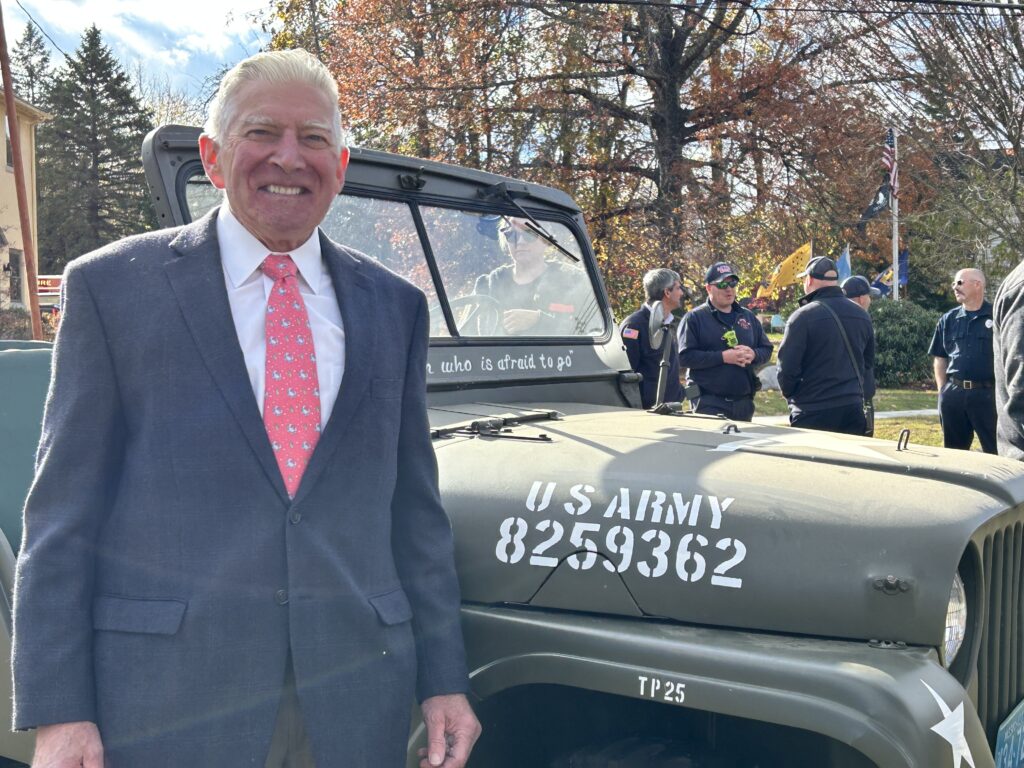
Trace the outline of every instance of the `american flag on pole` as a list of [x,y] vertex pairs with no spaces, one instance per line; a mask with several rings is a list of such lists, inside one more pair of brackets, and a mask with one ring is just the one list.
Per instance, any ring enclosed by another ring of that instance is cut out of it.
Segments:
[[890,127],[887,132],[886,139],[882,155],[882,162],[888,172],[888,185],[891,198],[898,198],[899,190],[899,180],[894,129]]

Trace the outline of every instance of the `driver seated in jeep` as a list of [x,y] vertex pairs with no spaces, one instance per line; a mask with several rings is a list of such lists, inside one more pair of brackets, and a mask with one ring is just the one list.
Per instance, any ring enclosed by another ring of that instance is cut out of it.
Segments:
[[511,262],[477,278],[473,293],[493,298],[496,318],[482,314],[479,320],[481,327],[486,323],[497,327],[478,329],[482,335],[558,336],[579,334],[577,315],[583,310],[589,285],[586,273],[579,267],[561,262],[555,250],[527,221],[504,218],[498,228],[499,241],[504,252],[508,254]]

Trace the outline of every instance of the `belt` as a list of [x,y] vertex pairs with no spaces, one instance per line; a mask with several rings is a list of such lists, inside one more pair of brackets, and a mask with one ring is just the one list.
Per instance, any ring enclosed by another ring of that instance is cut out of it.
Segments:
[[994,388],[994,382],[990,380],[986,381],[980,381],[964,380],[953,377],[949,377],[949,380],[956,386],[965,390],[980,389]]
[[719,395],[703,390],[702,391],[701,396],[715,399],[730,403],[740,402],[753,399],[753,394],[728,397]]

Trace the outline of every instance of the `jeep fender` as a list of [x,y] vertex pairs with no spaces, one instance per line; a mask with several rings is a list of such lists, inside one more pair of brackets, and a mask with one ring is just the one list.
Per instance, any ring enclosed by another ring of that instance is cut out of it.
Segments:
[[933,768],[951,763],[951,744],[931,728],[944,722],[951,726],[962,704],[964,734],[977,768],[993,768],[993,758],[973,703],[959,683],[939,664],[934,649],[918,647],[880,648],[866,643],[721,630],[650,620],[634,620],[516,608],[466,605],[461,612],[470,658],[473,693],[483,700],[512,687],[533,684],[554,684],[658,701],[666,706],[689,707],[818,732],[850,746],[883,768]]

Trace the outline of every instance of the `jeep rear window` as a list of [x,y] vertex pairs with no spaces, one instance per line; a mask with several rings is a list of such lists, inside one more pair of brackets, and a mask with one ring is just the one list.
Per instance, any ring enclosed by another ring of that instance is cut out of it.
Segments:
[[[598,337],[605,333],[605,318],[583,262],[580,246],[570,228],[559,222],[539,221],[535,224],[524,217],[494,215],[437,206],[418,207],[458,336],[465,338],[522,337]],[[324,232],[335,241],[359,250],[416,285],[425,293],[430,311],[431,337],[442,338],[452,336],[410,206],[407,202],[343,194],[334,202],[323,223]],[[193,221],[222,199],[200,170],[185,183],[185,199]],[[551,244],[544,235],[550,235],[560,247]]]

